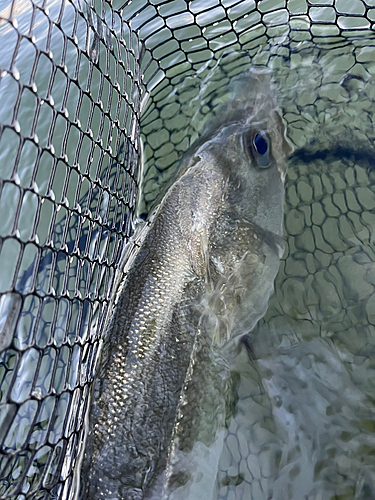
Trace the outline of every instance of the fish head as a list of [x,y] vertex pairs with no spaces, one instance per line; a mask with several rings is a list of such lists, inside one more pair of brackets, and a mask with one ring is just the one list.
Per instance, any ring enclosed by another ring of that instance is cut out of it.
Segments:
[[[212,223],[208,239],[205,261],[209,286],[202,307],[208,320],[205,326],[215,344],[221,346],[251,330],[266,311],[269,298],[273,291],[273,283],[279,267],[279,260],[283,252],[283,218],[284,184],[287,167],[287,158],[291,152],[281,112],[277,105],[270,86],[268,73],[253,71],[244,75],[237,83],[233,98],[218,113],[216,122],[207,131],[195,155],[196,171],[191,173],[205,172],[207,178],[219,178],[215,185],[222,187],[215,190],[218,209]],[[206,189],[201,195],[204,200],[211,195]],[[194,199],[198,197],[199,188],[194,194]]]
[[206,131],[199,154],[205,155],[207,163],[220,168],[227,183],[226,193],[228,202],[239,219],[249,221],[263,230],[282,237],[282,227],[284,188],[284,183],[287,167],[287,159],[292,150],[291,146],[286,136],[286,127],[270,86],[270,73],[265,70],[253,69],[243,75],[233,84],[232,99],[218,111],[216,123]]

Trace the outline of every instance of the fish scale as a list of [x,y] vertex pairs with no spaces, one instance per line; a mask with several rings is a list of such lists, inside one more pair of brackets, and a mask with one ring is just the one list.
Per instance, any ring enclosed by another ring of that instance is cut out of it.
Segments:
[[[188,302],[190,282],[194,281],[194,297],[204,283],[197,272],[197,268],[203,269],[195,255],[193,266],[189,254],[195,250],[188,246],[182,230],[172,216],[180,201],[180,186],[176,185],[165,205],[155,217],[155,221],[127,278],[127,283],[139,282],[142,286],[135,288],[125,287],[117,306],[118,316],[114,321],[111,344],[116,340],[116,350],[101,362],[101,376],[95,390],[99,394],[100,404],[94,403],[91,416],[93,437],[97,451],[89,451],[96,470],[107,471],[110,480],[103,488],[100,475],[96,476],[96,481],[89,476],[90,490],[88,496],[98,494],[97,498],[108,498],[112,493],[113,470],[119,470],[118,478],[125,473],[128,479],[124,498],[138,497],[148,475],[140,476],[138,471],[152,469],[157,462],[160,469],[167,450],[164,435],[170,437],[175,419],[175,412],[187,369],[194,340],[192,333],[181,325],[184,317],[184,306],[181,302],[182,297]],[[119,405],[126,415],[118,416]],[[159,435],[154,441],[149,437]],[[117,443],[118,447],[113,447],[113,442]],[[152,456],[152,464],[147,456]],[[155,440],[159,445],[153,447]]]
[[[126,350],[123,348],[105,363],[109,374],[120,373],[118,384],[114,383],[114,379],[110,375],[102,381],[102,386],[98,390],[108,402],[108,411],[97,418],[100,431],[98,433],[102,447],[99,462],[97,467],[105,469],[111,455],[113,437],[120,443],[126,441],[125,448],[129,448],[129,452],[143,457],[136,460],[134,469],[127,474],[134,475],[134,488],[142,488],[142,479],[137,478],[137,469],[148,468],[147,450],[141,448],[148,438],[143,435],[143,429],[147,429],[148,434],[154,432],[161,428],[160,421],[165,420],[170,422],[169,426],[173,425],[175,415],[168,415],[168,408],[178,403],[164,400],[168,397],[172,400],[179,397],[178,388],[182,380],[175,377],[173,372],[169,377],[163,376],[164,362],[172,372],[179,371],[173,366],[175,359],[179,364],[181,359],[187,358],[191,341],[187,336],[185,340],[181,335],[171,346],[163,344],[160,335],[172,321],[174,301],[178,303],[186,283],[186,272],[189,268],[189,264],[184,246],[177,237],[166,239],[165,254],[170,256],[169,249],[173,248],[173,255],[180,257],[173,259],[169,258],[158,261],[159,256],[152,249],[152,241],[147,249],[144,247],[138,258],[137,267],[144,257],[144,253],[148,253],[148,259],[143,267],[146,278],[143,288],[138,291],[124,291],[117,309],[125,312],[123,329],[129,331]],[[113,430],[111,423],[112,415],[117,415],[119,402],[126,412],[129,398],[141,400],[134,414],[129,412],[120,419],[122,425],[117,427],[106,452],[105,438],[103,434],[103,428]],[[159,231],[167,238],[170,232],[163,223],[166,219],[160,218],[157,223],[160,227],[155,227],[155,238]],[[112,469],[121,468],[119,456],[113,456]],[[151,404],[147,400],[158,401],[158,406],[153,405],[152,415],[148,410]],[[104,490],[101,494],[104,499],[109,493]],[[138,274],[136,279],[143,279]],[[157,453],[155,449],[148,452]]]

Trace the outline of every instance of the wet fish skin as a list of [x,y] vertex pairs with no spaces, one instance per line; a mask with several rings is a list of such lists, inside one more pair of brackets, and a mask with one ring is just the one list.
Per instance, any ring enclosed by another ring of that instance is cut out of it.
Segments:
[[[282,217],[283,187],[288,149],[279,113],[261,75],[251,76],[253,101],[240,108],[235,100],[230,110],[185,159],[180,168],[180,176],[168,191],[155,213],[121,290],[108,337],[104,348],[94,391],[86,450],[82,468],[82,497],[88,499],[136,500],[143,499],[165,467],[176,420],[182,391],[192,358],[197,331],[219,345],[224,344],[232,337],[251,329],[265,311],[282,250]],[[247,151],[243,136],[267,129],[271,147],[269,168],[261,169]]]

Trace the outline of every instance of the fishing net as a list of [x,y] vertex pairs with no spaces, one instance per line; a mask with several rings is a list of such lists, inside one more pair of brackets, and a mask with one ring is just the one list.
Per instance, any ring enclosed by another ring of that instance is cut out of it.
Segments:
[[[375,96],[375,41],[373,37],[374,1],[325,0],[320,2],[301,0],[194,0],[109,2],[13,0],[0,9],[0,174],[0,499],[70,499],[74,492],[76,464],[84,433],[84,423],[98,350],[111,304],[116,272],[124,245],[131,233],[140,173],[141,131],[144,144],[144,165],[140,214],[145,217],[169,182],[181,157],[225,98],[225,85],[252,64],[272,68],[275,90],[295,151],[290,163],[286,187],[285,227],[286,249],[269,311],[253,333],[254,351],[259,361],[244,366],[239,376],[239,408],[228,429],[216,484],[216,498],[293,499],[369,499],[374,497],[375,439],[373,386],[375,333],[374,254],[375,194],[373,104]],[[282,434],[308,428],[305,441],[286,445]],[[325,387],[324,397],[302,407],[309,387]],[[284,425],[283,431],[276,429],[275,414]],[[345,405],[336,395],[347,392]]]

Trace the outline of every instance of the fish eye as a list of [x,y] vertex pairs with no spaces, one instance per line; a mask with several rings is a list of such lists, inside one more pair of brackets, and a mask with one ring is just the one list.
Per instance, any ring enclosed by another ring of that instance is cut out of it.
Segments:
[[268,143],[267,141],[261,133],[258,133],[254,136],[253,141],[253,145],[257,153],[262,156],[267,153],[268,149]]
[[270,145],[269,137],[265,131],[252,131],[244,134],[244,144],[246,152],[251,160],[255,161],[259,168],[268,168],[270,165],[270,159],[269,155]]

